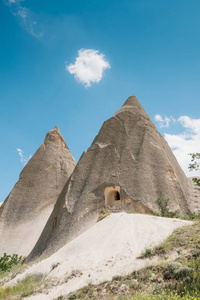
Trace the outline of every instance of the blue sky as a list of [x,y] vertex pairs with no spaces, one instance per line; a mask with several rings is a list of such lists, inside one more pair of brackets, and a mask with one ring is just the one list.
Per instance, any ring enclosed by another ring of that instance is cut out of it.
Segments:
[[32,155],[42,143],[47,132],[57,125],[60,129],[73,155],[77,161],[84,150],[88,148],[104,121],[113,115],[130,95],[136,96],[159,130],[166,138],[186,172],[188,162],[187,153],[199,151],[200,139],[200,81],[200,0],[165,0],[138,0],[108,1],[100,0],[82,1],[60,0],[52,1],[26,0],[22,1],[12,0],[0,0],[0,85],[0,131],[1,135],[0,160],[0,201],[4,200],[17,180],[26,160],[20,153],[28,158]]

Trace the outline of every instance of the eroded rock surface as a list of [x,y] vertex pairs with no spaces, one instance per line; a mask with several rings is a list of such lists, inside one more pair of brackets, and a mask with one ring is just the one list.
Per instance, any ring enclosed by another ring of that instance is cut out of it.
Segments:
[[5,252],[9,254],[17,253],[21,255],[27,255],[34,246],[38,239],[52,211],[57,198],[75,166],[75,161],[70,152],[57,126],[48,132],[44,141],[44,142],[36,152],[24,168],[21,173],[18,181],[9,195],[0,208],[0,255]]
[[[61,247],[94,224],[97,221],[100,209],[105,206],[111,206],[116,207],[120,210],[130,211],[142,213],[148,213],[154,210],[158,211],[158,207],[155,202],[158,197],[170,198],[169,207],[170,210],[179,210],[182,215],[189,212],[187,200],[188,193],[187,186],[187,179],[166,141],[156,129],[154,125],[140,104],[136,97],[130,97],[118,111],[110,119],[105,122],[88,150],[84,152],[59,197],[52,213],[37,244],[29,256],[27,261],[36,258],[41,255],[45,256],[55,252]],[[105,194],[105,190],[109,187],[111,190],[109,194]]]
[[[196,177],[191,177],[189,178],[188,179],[188,185],[189,195],[188,202],[190,211],[193,213],[193,212],[197,214],[200,212],[200,189],[192,179]],[[200,179],[200,178],[198,175],[196,178]]]

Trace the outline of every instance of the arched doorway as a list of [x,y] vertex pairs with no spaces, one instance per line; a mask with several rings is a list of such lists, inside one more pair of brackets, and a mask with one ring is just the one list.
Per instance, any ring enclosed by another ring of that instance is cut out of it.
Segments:
[[109,187],[106,187],[104,191],[105,199],[105,204],[106,208],[111,209],[117,209],[115,210],[121,209],[122,205],[122,203],[120,193],[120,186],[113,186]]

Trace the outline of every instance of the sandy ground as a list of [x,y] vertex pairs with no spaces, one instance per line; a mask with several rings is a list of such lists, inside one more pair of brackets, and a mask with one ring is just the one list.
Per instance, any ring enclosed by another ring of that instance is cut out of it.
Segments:
[[111,280],[114,275],[125,275],[135,270],[145,267],[144,260],[136,259],[145,249],[152,248],[160,243],[165,239],[177,228],[181,226],[191,224],[192,222],[175,219],[164,218],[146,215],[136,214],[128,214],[124,213],[114,213],[95,225],[78,237],[66,245],[50,257],[30,267],[13,279],[9,284],[14,284],[19,280],[24,279],[26,275],[30,274],[41,273],[47,277],[52,283],[51,287],[48,291],[44,289],[43,294],[35,294],[28,299],[49,300],[54,299],[59,296],[67,294],[91,283],[96,284],[106,280]]

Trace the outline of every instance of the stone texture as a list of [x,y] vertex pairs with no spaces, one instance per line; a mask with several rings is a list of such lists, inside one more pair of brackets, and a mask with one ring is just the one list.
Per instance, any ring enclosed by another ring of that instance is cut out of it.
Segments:
[[[191,177],[189,178],[188,179],[188,189],[189,193],[188,202],[189,208],[191,212],[195,212],[197,215],[200,211],[200,187],[197,186],[195,182],[194,184],[193,178],[195,178],[196,177]],[[196,178],[200,179],[200,178],[198,175]]]
[[53,211],[45,227],[41,236],[33,250],[28,257],[27,261],[34,259],[40,256],[45,256],[53,253],[68,242],[86,230],[97,221],[101,209],[105,204],[105,188],[112,187],[120,190],[120,199],[121,203],[118,207],[122,210],[144,213],[150,213],[153,209],[158,211],[158,207],[155,201],[158,197],[170,198],[169,206],[170,210],[180,210],[181,215],[189,212],[187,201],[187,179],[167,143],[157,130],[137,99],[136,97],[130,97],[118,111],[110,119],[105,122],[91,145],[87,151],[83,153],[71,176],[68,180],[57,201]]
[[71,174],[75,166],[75,161],[70,152],[57,126],[46,134],[44,142],[36,152],[24,168],[21,173],[18,181],[9,195],[0,208],[0,255],[5,252],[9,254],[17,253],[21,255],[27,255],[32,249],[39,237],[53,209],[53,207],[64,185]]

